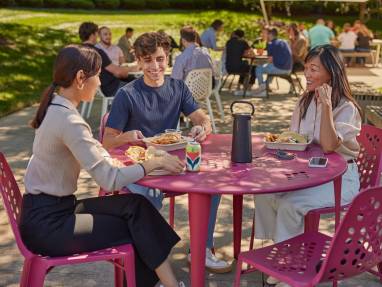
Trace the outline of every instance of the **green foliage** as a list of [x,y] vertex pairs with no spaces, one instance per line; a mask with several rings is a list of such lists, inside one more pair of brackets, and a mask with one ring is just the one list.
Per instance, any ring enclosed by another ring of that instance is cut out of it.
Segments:
[[169,0],[169,5],[171,8],[180,9],[192,9],[197,8],[195,5],[194,0]]
[[106,9],[115,9],[119,7],[120,5],[120,0],[92,0],[94,1],[97,8]]
[[91,9],[95,8],[95,6],[92,0],[66,0],[65,3],[66,3],[66,7],[72,8],[87,9]]
[[146,6],[146,1],[144,0],[120,0],[122,9],[123,8],[130,9],[144,9]]
[[266,43],[265,41],[261,41],[257,43],[256,43],[254,47],[254,48],[259,49],[265,49],[266,47]]
[[164,9],[169,7],[169,1],[167,0],[146,0],[146,8],[149,9]]
[[65,0],[44,0],[44,6],[49,7],[55,8],[64,7],[66,6],[66,2],[68,1]]
[[16,0],[16,2],[19,6],[34,7],[39,7],[43,6],[43,0]]
[[0,7],[2,7],[11,6],[15,4],[15,1],[13,0],[0,0]]
[[0,73],[0,116],[22,108],[38,101],[43,90],[51,81],[53,62],[58,50],[66,44],[75,42],[76,36],[64,30],[57,30],[49,28],[37,28],[33,26],[17,24],[4,23],[0,23],[0,59],[1,66]]

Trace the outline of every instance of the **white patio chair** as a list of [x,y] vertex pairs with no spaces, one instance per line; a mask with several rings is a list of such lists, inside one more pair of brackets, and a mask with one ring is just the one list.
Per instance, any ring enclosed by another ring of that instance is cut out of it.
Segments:
[[212,69],[196,69],[189,72],[185,80],[186,85],[187,85],[196,101],[205,103],[211,120],[213,133],[216,133],[216,128],[212,109],[210,99],[212,92]]
[[[108,107],[112,102],[114,98],[115,97],[106,97],[102,92],[100,88],[98,88],[95,97],[101,97],[102,101],[101,113],[100,115],[101,119],[102,117],[107,111]],[[81,116],[85,118],[85,112],[86,114],[86,118],[89,118],[93,104],[94,100],[88,103],[83,102],[81,108],[81,113],[80,111]]]
[[214,72],[215,86],[213,90],[212,89],[212,93],[215,97],[217,104],[219,112],[220,112],[221,119],[224,123],[224,116],[225,118],[224,111],[224,110],[219,92],[222,82],[222,73],[223,75],[222,66],[222,61],[216,60],[214,61],[213,62],[213,68]]

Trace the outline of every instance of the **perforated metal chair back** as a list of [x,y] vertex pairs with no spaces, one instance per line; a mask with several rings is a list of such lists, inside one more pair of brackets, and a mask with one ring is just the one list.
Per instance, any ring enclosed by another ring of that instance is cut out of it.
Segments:
[[197,69],[190,71],[185,80],[186,85],[187,85],[191,92],[193,96],[197,101],[201,101],[205,100],[210,97],[212,89],[212,70],[210,69]]

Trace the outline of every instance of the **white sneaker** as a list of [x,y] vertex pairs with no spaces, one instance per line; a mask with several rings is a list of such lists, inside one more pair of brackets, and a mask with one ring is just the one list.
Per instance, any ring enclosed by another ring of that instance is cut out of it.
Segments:
[[234,96],[243,96],[244,95],[244,91],[242,90],[235,90],[234,92]]
[[252,91],[255,93],[260,93],[265,91],[266,89],[266,85],[264,84],[260,84],[258,88]]
[[[206,253],[205,266],[208,271],[212,273],[219,273],[217,274],[227,273],[231,271],[232,269],[232,264],[230,264],[226,261],[219,259],[212,253],[211,249],[207,248]],[[187,257],[188,258],[188,262],[191,263],[191,254],[189,253]]]
[[263,91],[255,93],[252,95],[253,97],[266,98],[268,96],[266,90],[263,90]]
[[269,276],[266,281],[266,283],[270,285],[274,285],[280,283],[280,280],[275,278],[276,277]]
[[[179,287],[186,287],[183,281],[179,281],[178,284]],[[160,284],[159,287],[164,287],[164,285],[162,284]]]
[[276,284],[275,287],[293,287],[288,284],[283,282],[282,282],[280,282]]

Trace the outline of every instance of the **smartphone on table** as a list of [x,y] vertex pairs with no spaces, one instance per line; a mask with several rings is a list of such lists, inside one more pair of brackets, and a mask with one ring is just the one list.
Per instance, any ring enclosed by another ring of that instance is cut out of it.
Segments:
[[326,167],[327,165],[328,159],[324,157],[312,157],[309,159],[309,163],[308,166],[311,167]]

